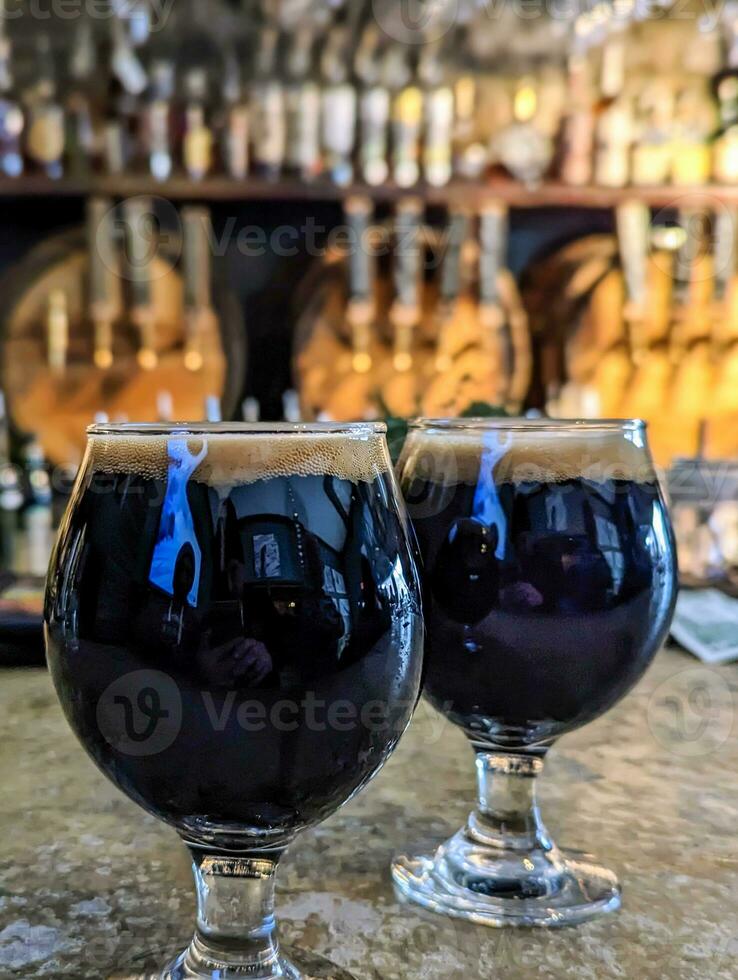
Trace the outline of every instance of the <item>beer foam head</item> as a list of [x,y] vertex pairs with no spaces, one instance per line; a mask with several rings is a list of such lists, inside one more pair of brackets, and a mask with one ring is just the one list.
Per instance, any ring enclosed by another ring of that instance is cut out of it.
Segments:
[[216,487],[232,486],[285,476],[330,476],[353,482],[370,481],[390,467],[383,425],[368,424],[340,426],[263,424],[220,429],[206,426],[92,426],[88,431],[88,453],[93,471],[136,475],[148,479],[166,479],[174,468],[187,474],[187,478]]
[[412,473],[419,478],[448,483],[476,483],[483,472],[491,473],[496,483],[557,482],[579,478],[597,482],[624,480],[636,482],[653,482],[656,477],[646,439],[645,426],[640,420],[563,422],[550,420],[496,419],[465,419],[461,420],[420,420],[412,425],[402,456],[399,469],[402,474]]

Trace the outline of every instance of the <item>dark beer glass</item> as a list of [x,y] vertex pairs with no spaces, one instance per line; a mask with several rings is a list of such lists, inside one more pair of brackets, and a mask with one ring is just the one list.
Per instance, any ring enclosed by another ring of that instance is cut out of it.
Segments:
[[647,445],[645,426],[641,421],[564,422],[501,419],[449,421],[420,420],[412,425],[397,470],[421,552],[426,636],[426,694],[433,705],[467,734],[475,753],[479,801],[466,826],[431,857],[404,855],[394,861],[393,876],[400,893],[432,910],[490,925],[560,925],[577,923],[620,906],[620,890],[614,874],[587,861],[567,858],[550,840],[535,804],[535,785],[549,747],[557,738],[600,716],[624,696],[646,669],[667,634],[676,594],[676,562],[671,527]]
[[92,426],[88,448],[51,563],[46,600],[46,637],[50,671],[69,723],[96,765],[132,800],[176,829],[192,853],[198,904],[196,934],[191,946],[171,964],[148,976],[160,978],[286,978],[346,976],[331,965],[298,951],[288,957],[278,946],[274,924],[274,878],[279,857],[298,832],[327,818],[378,773],[409,721],[419,693],[422,653],[419,586],[409,546],[403,506],[394,481],[382,424],[340,425]]

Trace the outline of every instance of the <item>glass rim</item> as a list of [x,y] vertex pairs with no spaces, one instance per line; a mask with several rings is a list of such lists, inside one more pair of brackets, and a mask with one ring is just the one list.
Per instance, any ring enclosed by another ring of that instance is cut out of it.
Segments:
[[616,431],[625,432],[642,431],[647,429],[648,422],[640,418],[620,419],[572,419],[526,418],[491,416],[489,417],[442,418],[417,417],[410,420],[407,426],[411,429],[430,430],[434,429],[459,431],[494,430],[545,431],[571,432],[586,431],[591,432],[602,431],[611,432]]
[[355,422],[349,423],[327,422],[294,423],[286,422],[234,422],[120,423],[95,423],[88,426],[86,430],[88,437],[101,436],[155,436],[260,435],[264,436],[339,435],[354,437],[373,435],[386,435],[388,426],[383,422]]

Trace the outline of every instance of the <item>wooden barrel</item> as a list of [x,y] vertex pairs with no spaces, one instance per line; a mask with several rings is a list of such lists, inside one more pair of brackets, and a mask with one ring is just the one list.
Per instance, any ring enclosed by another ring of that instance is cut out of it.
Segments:
[[[712,256],[708,253],[696,259],[689,298],[681,298],[673,280],[674,255],[657,245],[651,249],[645,268],[645,299],[635,321],[629,306],[617,241],[613,236],[593,235],[571,242],[534,267],[524,276],[522,293],[531,326],[535,366],[534,396],[559,416],[643,417],[649,422],[649,442],[658,465],[668,466],[675,457],[692,457],[701,452],[711,458],[738,456],[738,404],[734,382],[738,360],[738,279],[732,278],[723,301],[713,301]],[[732,397],[721,397],[723,389],[732,391]]]
[[[237,296],[226,286],[224,270],[215,262],[212,266],[212,315],[199,323],[202,357],[195,371],[184,366],[187,342],[185,284],[180,267],[181,239],[168,234],[150,261],[150,295],[155,366],[147,370],[140,364],[139,334],[127,309],[125,282],[114,276],[111,292],[112,362],[105,370],[96,365],[90,309],[90,260],[86,228],[76,228],[43,241],[3,275],[0,284],[3,306],[0,321],[0,387],[4,391],[11,426],[21,435],[34,433],[51,462],[65,465],[79,460],[85,444],[85,429],[97,412],[105,412],[111,420],[155,421],[160,413],[160,393],[171,394],[173,419],[202,420],[205,398],[214,395],[220,398],[224,418],[232,417],[241,399],[246,369],[247,347],[242,308]],[[55,364],[49,316],[64,316],[67,337],[64,365]],[[54,312],[55,301],[64,307]]]
[[[396,279],[392,229],[386,224],[371,227],[377,256],[370,278],[371,324],[358,359],[350,317],[350,259],[338,248],[328,251],[311,269],[297,292],[293,354],[293,376],[304,417],[311,419],[321,415],[338,421],[387,416],[409,417],[414,415],[451,416],[459,414],[475,403],[504,404],[514,412],[521,408],[530,382],[530,350],[526,316],[513,278],[505,268],[499,272],[500,324],[490,327],[484,323],[478,300],[478,246],[471,238],[464,244],[459,294],[445,312],[439,280],[448,243],[442,229],[422,225],[421,248],[425,261],[418,294],[418,314],[413,326],[407,367],[400,371],[397,366]],[[507,361],[498,349],[499,335],[504,333]]]

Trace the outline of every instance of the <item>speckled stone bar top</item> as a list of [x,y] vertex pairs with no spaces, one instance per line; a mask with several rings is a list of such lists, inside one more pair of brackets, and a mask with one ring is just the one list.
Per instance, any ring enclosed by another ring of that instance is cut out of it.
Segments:
[[[635,691],[603,719],[563,739],[550,754],[539,793],[547,823],[559,845],[594,853],[618,872],[624,888],[624,906],[617,915],[576,928],[552,931],[492,930],[451,921],[400,904],[393,895],[387,866],[394,850],[410,843],[438,843],[462,824],[474,798],[472,757],[462,735],[424,705],[391,762],[366,791],[326,823],[300,838],[282,865],[279,908],[283,938],[329,956],[364,980],[481,978],[575,980],[736,980],[738,963],[738,665],[707,669],[681,651],[664,650]],[[173,951],[189,941],[194,909],[188,858],[176,835],[128,801],[99,774],[68,730],[44,671],[0,671],[0,819],[5,846],[0,857],[0,978],[98,980],[151,950]]]

